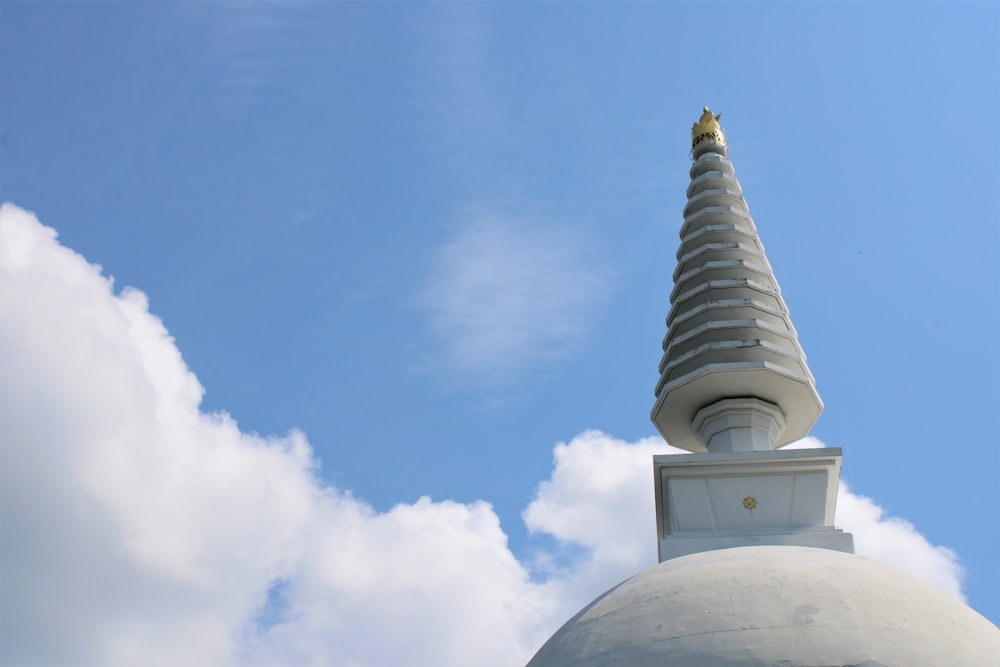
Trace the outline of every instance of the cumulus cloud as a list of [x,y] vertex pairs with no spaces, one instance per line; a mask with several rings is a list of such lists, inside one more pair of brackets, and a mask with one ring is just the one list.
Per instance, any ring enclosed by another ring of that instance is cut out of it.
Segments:
[[[522,563],[509,549],[506,535],[490,504],[419,501],[378,513],[362,500],[317,480],[312,450],[302,433],[269,438],[243,433],[228,415],[200,413],[202,388],[138,290],[117,291],[99,269],[57,242],[53,231],[22,210],[6,204],[0,210],[0,506],[4,540],[0,541],[0,663],[24,665],[341,665],[521,665],[556,627],[593,596],[654,561],[650,454],[669,450],[653,438],[630,444],[593,430],[555,447],[555,467],[523,515],[530,529],[577,548]],[[885,515],[873,502],[841,490],[841,524],[855,533],[860,551],[911,572],[957,595],[961,572],[953,553],[927,543],[911,525]]]
[[0,211],[0,368],[0,444],[3,456],[2,479],[2,651],[5,664],[223,664],[234,648],[234,630],[265,593],[269,579],[287,572],[300,556],[303,533],[315,509],[311,453],[301,434],[267,440],[242,433],[227,415],[203,415],[197,410],[203,393],[161,323],[147,312],[145,296],[131,289],[115,296],[111,281],[82,258],[54,241],[54,234],[25,212],[6,204]]
[[522,661],[541,640],[537,628],[550,626],[554,604],[546,594],[546,585],[530,583],[527,572],[511,554],[495,513],[486,502],[467,505],[423,499],[378,515],[359,502],[330,497],[321,505],[319,518],[306,544],[306,554],[282,594],[282,609],[279,620],[253,637],[246,650],[263,664],[326,665],[476,664],[504,665],[513,657]]
[[964,570],[956,553],[947,547],[933,545],[907,520],[889,515],[871,499],[851,492],[846,482],[841,481],[838,497],[837,521],[839,526],[854,535],[856,552],[867,557],[882,561],[929,583],[959,600],[966,601],[962,588]]
[[599,308],[608,298],[612,276],[578,231],[499,216],[479,215],[473,216],[457,233],[437,250],[432,275],[418,300],[445,346],[447,357],[454,369],[494,379],[505,379],[531,362],[568,354],[579,347]]
[[554,535],[562,540],[591,547],[599,561],[621,561],[636,566],[656,556],[655,545],[637,545],[634,536],[648,531],[653,524],[654,508],[651,502],[651,456],[675,449],[666,446],[660,438],[646,438],[632,445],[597,431],[586,431],[567,444],[561,443],[554,448],[555,467],[552,477],[539,485],[535,499],[524,512],[524,519],[529,529]]
[[342,489],[323,485],[316,477],[312,451],[302,433],[266,438],[242,432],[228,415],[200,413],[202,391],[161,322],[149,313],[145,297],[134,289],[116,293],[110,278],[57,241],[31,214],[6,204],[0,211],[0,419],[2,517],[0,627],[0,663],[24,665],[181,665],[272,664],[319,665],[466,664],[499,665],[526,660],[561,613],[547,583],[531,582],[531,573],[511,553],[497,516],[488,504],[420,501],[380,513]]

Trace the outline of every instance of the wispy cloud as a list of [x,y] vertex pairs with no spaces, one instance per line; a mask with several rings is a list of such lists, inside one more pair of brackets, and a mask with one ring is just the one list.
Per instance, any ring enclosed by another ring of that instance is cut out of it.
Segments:
[[507,380],[530,364],[576,353],[612,289],[612,273],[578,230],[499,215],[481,214],[472,216],[453,237],[436,250],[430,279],[418,299],[441,342],[451,368],[495,380]]
[[418,75],[424,92],[421,104],[427,112],[427,129],[433,145],[450,166],[465,169],[481,155],[482,146],[490,144],[510,123],[504,108],[504,102],[494,89],[491,63],[488,57],[489,35],[486,18],[487,8],[473,3],[441,3],[427,6],[423,44],[416,61]]
[[[649,454],[670,450],[656,438],[630,444],[593,430],[555,447],[555,468],[523,515],[531,530],[585,548],[566,563],[551,553],[544,573],[514,557],[498,517],[488,503],[419,500],[381,513],[346,491],[319,482],[311,449],[301,433],[266,438],[242,432],[228,415],[200,413],[202,390],[162,323],[149,313],[145,297],[135,289],[116,293],[98,268],[63,246],[31,214],[7,204],[0,209],[0,443],[0,514],[5,535],[1,543],[0,660],[3,664],[198,665],[479,665],[486,667],[520,664],[573,612],[603,590],[655,561]],[[913,527],[843,489],[839,521],[857,536],[859,552],[885,561],[958,595],[962,573],[954,554],[928,543]],[[562,271],[532,269],[500,282],[546,291],[548,282],[567,283],[560,291],[573,293],[582,278],[567,280],[579,262],[521,242],[526,234],[546,248],[565,237],[553,232],[510,234],[486,225],[455,240],[456,263],[464,266],[466,247],[505,245],[516,258],[527,253]],[[514,311],[536,313],[568,299],[520,295]],[[899,542],[891,548],[869,537],[880,534]],[[506,261],[483,274],[512,272]],[[465,269],[491,289],[474,265]],[[492,308],[483,321],[504,320]],[[560,323],[553,331],[578,330]]]

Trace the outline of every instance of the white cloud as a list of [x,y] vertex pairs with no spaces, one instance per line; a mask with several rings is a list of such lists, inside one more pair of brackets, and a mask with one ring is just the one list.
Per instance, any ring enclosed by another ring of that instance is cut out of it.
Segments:
[[657,438],[647,438],[635,444],[617,440],[598,431],[588,431],[573,439],[570,444],[560,443],[554,449],[555,465],[552,477],[539,485],[534,500],[524,512],[524,519],[530,530],[550,534],[564,541],[577,543],[592,548],[595,560],[606,562],[617,562],[627,565],[631,571],[656,559],[655,541],[649,540],[636,541],[636,536],[648,535],[654,525],[654,507],[652,501],[651,456],[673,450]]
[[493,215],[473,215],[451,240],[438,249],[431,277],[419,300],[445,345],[449,361],[456,370],[504,380],[529,363],[571,353],[579,347],[599,307],[605,303],[610,292],[611,276],[607,268],[596,258],[579,231]]
[[321,516],[307,542],[306,553],[285,593],[286,616],[253,640],[252,653],[265,664],[396,665],[408,664],[461,665],[503,665],[512,660],[523,662],[542,639],[537,628],[550,626],[554,604],[546,593],[546,585],[530,583],[527,572],[510,553],[497,517],[488,504],[434,503],[425,498],[412,505],[400,505],[381,515],[354,501],[331,500],[323,504]]
[[959,600],[965,601],[962,589],[964,570],[956,553],[947,547],[932,545],[910,522],[900,518],[886,515],[885,510],[877,505],[872,499],[852,493],[846,483],[842,481],[839,489],[837,519],[838,525],[847,532],[853,533],[857,553],[889,564],[929,583]]
[[199,413],[202,390],[159,320],[149,314],[144,296],[133,289],[117,294],[99,269],[56,242],[54,234],[26,212],[6,204],[0,211],[0,419],[2,517],[0,659],[3,664],[122,665],[331,664],[335,665],[448,664],[502,665],[527,658],[553,624],[555,599],[510,552],[496,515],[488,504],[420,501],[380,514],[348,493],[318,483],[310,448],[301,433],[271,439],[243,433],[227,415]]
[[[567,561],[550,552],[547,571],[535,571],[512,555],[497,516],[488,504],[420,501],[380,513],[345,491],[318,482],[310,447],[301,433],[271,439],[243,433],[227,415],[199,413],[202,391],[160,321],[148,313],[145,297],[133,289],[115,295],[112,283],[26,212],[6,204],[0,210],[0,479],[0,579],[0,662],[5,664],[198,665],[276,664],[357,666],[521,664],[558,625],[590,598],[653,561],[650,454],[668,449],[653,438],[630,444],[592,430],[556,447],[555,468],[523,515],[531,530],[586,547]],[[858,538],[859,551],[894,564],[957,594],[961,571],[953,553],[931,545],[910,525],[887,516],[872,502],[842,490],[840,522]]]
[[80,257],[54,242],[54,234],[21,210],[5,204],[0,211],[0,308],[4,315],[0,324],[0,444],[3,456],[2,479],[3,657],[6,664],[222,664],[234,649],[233,631],[262,598],[270,578],[286,572],[299,557],[303,532],[315,510],[311,455],[301,434],[267,440],[242,433],[227,416],[198,413],[202,390],[159,321],[147,313],[144,295],[131,289],[115,297],[111,282]]
[[453,167],[459,169],[476,168],[489,141],[511,126],[511,119],[503,111],[504,99],[494,91],[486,46],[489,42],[486,17],[482,7],[472,3],[441,3],[428,6],[428,18],[422,31],[423,42],[418,49],[414,63],[421,80],[423,94],[421,104],[427,112],[426,121],[432,144]]

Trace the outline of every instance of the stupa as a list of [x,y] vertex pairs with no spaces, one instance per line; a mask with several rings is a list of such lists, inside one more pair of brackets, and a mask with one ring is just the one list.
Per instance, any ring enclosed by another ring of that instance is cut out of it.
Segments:
[[651,420],[669,443],[691,454],[653,456],[659,563],[606,592],[572,618],[543,645],[527,667],[667,667],[752,666],[981,667],[1000,664],[1000,629],[969,607],[922,582],[881,563],[854,555],[853,538],[833,525],[842,456],[841,449],[781,449],[807,435],[824,407],[734,171],[720,119],[706,107],[692,129],[691,167],[666,334]]

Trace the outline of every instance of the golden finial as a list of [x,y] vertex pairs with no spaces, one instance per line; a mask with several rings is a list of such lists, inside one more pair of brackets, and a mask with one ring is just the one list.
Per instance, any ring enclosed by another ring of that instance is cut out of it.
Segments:
[[726,143],[724,133],[720,127],[719,120],[722,114],[713,115],[707,106],[704,106],[702,114],[698,121],[692,127],[692,148],[704,141],[709,140],[725,145]]

